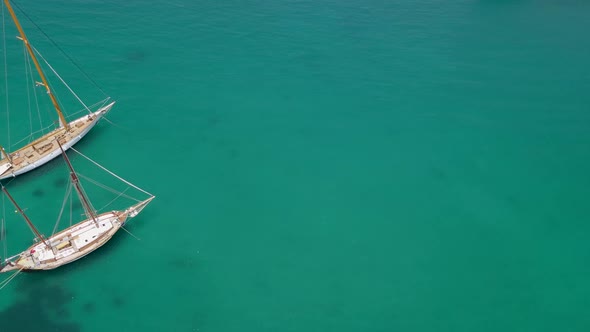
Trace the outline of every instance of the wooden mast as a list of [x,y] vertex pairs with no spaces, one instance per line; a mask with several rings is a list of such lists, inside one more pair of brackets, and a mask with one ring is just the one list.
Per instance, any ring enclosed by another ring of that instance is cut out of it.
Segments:
[[29,226],[36,236],[49,248],[51,247],[47,242],[45,239],[39,232],[24,212],[9,193],[6,188],[2,185],[2,189],[9,199],[17,209],[21,215],[22,215]]
[[70,174],[72,182],[74,185],[79,197],[81,201],[87,216],[88,217],[92,218],[96,226],[98,227],[98,222],[95,214],[89,202],[79,183],[79,179],[72,166],[67,155],[63,149],[61,144],[58,138],[56,141],[68,166],[70,170]]
[[29,43],[24,31],[21,26],[14,12],[9,0],[3,0],[10,14],[13,19],[18,30],[25,45],[27,50],[31,57],[39,74],[41,79],[52,102],[59,117],[60,124],[67,130],[70,128],[63,114],[55,97],[50,90],[49,85],[42,70],[38,61]]

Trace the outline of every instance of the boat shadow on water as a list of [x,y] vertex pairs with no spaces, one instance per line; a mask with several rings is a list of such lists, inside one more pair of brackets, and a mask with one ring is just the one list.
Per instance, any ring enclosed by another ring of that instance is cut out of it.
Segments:
[[[48,281],[42,277],[37,277],[31,276],[34,280],[24,280],[24,278],[16,282],[19,287],[18,299],[11,305],[2,311],[0,311],[0,320],[2,323],[1,331],[6,332],[16,332],[42,330],[52,331],[77,332],[82,330],[81,326],[70,321],[69,303],[72,301],[73,295],[68,289],[56,283]],[[34,319],[30,314],[34,312]]]

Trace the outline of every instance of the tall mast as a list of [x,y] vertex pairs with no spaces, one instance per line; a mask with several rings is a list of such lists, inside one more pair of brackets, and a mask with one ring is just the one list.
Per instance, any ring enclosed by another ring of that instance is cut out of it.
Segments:
[[36,236],[49,248],[51,247],[47,242],[45,239],[39,232],[24,212],[9,193],[6,188],[2,185],[2,189],[6,195],[13,204],[24,218],[28,225]]
[[86,214],[88,218],[92,218],[96,226],[98,227],[98,222],[95,214],[86,196],[79,183],[79,179],[72,166],[67,155],[63,149],[58,137],[56,141],[59,146],[63,156],[70,170],[70,176],[73,183],[84,208]]
[[50,98],[59,117],[60,124],[67,130],[70,128],[63,114],[55,97],[50,90],[48,83],[37,59],[20,24],[11,5],[9,0],[3,0],[10,14],[13,19],[27,50],[31,57],[39,74],[46,91]]

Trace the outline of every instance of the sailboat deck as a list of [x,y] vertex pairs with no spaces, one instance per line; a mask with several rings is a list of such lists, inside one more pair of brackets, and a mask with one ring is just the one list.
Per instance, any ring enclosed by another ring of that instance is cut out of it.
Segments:
[[5,170],[0,175],[0,179],[11,177],[24,173],[44,164],[60,155],[60,150],[56,140],[59,139],[60,144],[67,149],[81,139],[96,123],[100,117],[110,110],[113,103],[101,108],[97,111],[91,114],[83,116],[68,123],[70,127],[66,132],[65,128],[59,128],[48,133],[38,139],[15,151],[9,154],[10,158],[5,158],[0,161],[0,170]]
[[[54,130],[29,144],[9,154],[12,160],[13,170],[16,170],[25,166],[25,165],[34,163],[40,159],[49,152],[57,147],[55,140],[65,133],[65,137],[61,138],[60,143],[63,145],[74,136],[82,131],[83,127],[86,127],[92,122],[87,116],[81,118],[74,121],[70,124],[71,128],[67,133],[64,128],[61,128]],[[6,163],[10,161],[7,158],[2,160],[0,163]]]
[[96,216],[97,223],[92,219],[87,219],[65,229],[43,241],[37,242],[18,255],[12,257],[16,260],[8,259],[5,266],[0,266],[0,272],[7,272],[17,270],[31,271],[34,270],[50,270],[75,261],[89,254],[103,245],[123,226],[128,218],[132,218],[136,216],[156,197],[152,196],[147,199],[139,202],[129,207],[123,211],[112,211]]
[[15,263],[27,269],[40,270],[52,269],[81,258],[103,244],[111,238],[121,226],[121,222],[117,214],[110,212],[97,217],[98,227],[91,218],[81,222],[64,230],[46,240],[51,244],[51,248],[47,248],[43,241],[32,246],[27,250],[30,255],[24,256]]

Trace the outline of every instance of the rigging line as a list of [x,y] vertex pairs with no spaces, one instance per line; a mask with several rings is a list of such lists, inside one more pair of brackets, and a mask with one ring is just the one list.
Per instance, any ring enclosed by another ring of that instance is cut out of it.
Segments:
[[32,91],[33,89],[33,94],[37,111],[37,114],[41,130],[40,130],[43,135],[44,133],[43,129],[44,130],[42,121],[41,112],[39,106],[39,100],[37,96],[37,89],[34,88],[35,80],[33,76],[33,70],[31,66],[31,63],[28,52],[26,52],[27,58],[28,61],[26,62],[28,66],[31,81],[33,86]]
[[[88,197],[87,193],[82,183],[78,182],[78,186],[80,190],[84,195],[84,196]],[[96,214],[97,210],[96,209],[93,205],[91,201],[88,201],[87,204],[93,213]]]
[[115,123],[106,117],[106,115],[103,115],[102,119],[106,120],[108,123],[114,126],[124,130],[129,130],[129,128],[127,127],[122,126]]
[[5,261],[2,262],[8,262],[6,261],[12,260],[20,256],[21,256],[22,253],[20,253],[15,255],[14,255],[3,260]]
[[7,245],[5,242],[6,238],[5,219],[3,218],[1,223],[0,236],[0,242],[4,243],[3,244],[3,253],[1,257],[6,257],[7,255]]
[[21,271],[25,268],[23,267],[9,277],[4,280],[1,282],[0,283],[0,290],[1,290],[11,282],[17,275],[21,273]]
[[[40,53],[40,52],[35,49],[34,46],[29,43],[29,45],[34,51],[50,68],[53,72],[62,82],[78,100],[80,100],[78,97],[72,90],[50,65],[43,57]],[[60,105],[62,112],[63,113],[67,113],[66,112],[65,108],[64,110],[65,104],[61,102],[59,95],[55,92],[57,91],[52,88],[54,86],[52,82],[50,82],[50,78],[46,76],[46,80],[48,85],[48,90],[52,91],[52,95],[56,98],[58,105]],[[83,102],[82,105],[86,106]],[[50,112],[47,113],[50,114]]]
[[106,92],[79,66],[61,47],[42,30],[26,13],[22,10],[18,4],[13,1],[12,2],[27,19],[61,52],[85,77],[89,80],[106,96],[107,96]]
[[7,247],[6,230],[5,225],[6,227],[6,216],[5,199],[5,195],[2,195],[2,225],[0,237],[0,241],[2,241],[3,245],[3,256],[1,257],[7,257]]
[[141,239],[136,236],[126,229],[125,227],[121,226],[121,230],[122,229],[137,240],[140,241]]
[[[108,97],[104,99],[93,104],[88,107],[90,110],[95,109],[99,109],[105,105],[110,99],[110,97]],[[79,110],[72,113],[69,113],[65,115],[67,120],[68,119],[75,118],[77,115],[78,114],[88,110],[85,108],[83,108]]]
[[[9,148],[11,149],[26,140],[30,143],[33,139],[34,135],[40,132],[43,136],[45,130],[55,125],[54,124],[44,127],[42,121],[36,91],[33,87],[33,95],[35,100],[35,104],[37,109],[37,113],[41,129],[33,132],[32,125],[33,118],[31,110],[30,90],[27,87],[27,92],[29,107],[29,114],[30,134],[27,136],[12,144]],[[29,78],[33,85],[35,81],[33,75],[30,58],[29,57],[28,52],[25,51],[25,72],[30,75],[26,77],[27,79],[27,84],[29,84]],[[25,48],[24,44],[22,48]]]
[[[124,192],[121,192],[103,184],[97,181],[85,176],[82,174],[78,173],[78,175],[82,178],[95,185],[98,187],[118,195],[134,201],[137,202],[141,202],[142,200],[133,197],[128,195],[125,195]],[[124,190],[127,191],[129,187]]]
[[7,62],[6,39],[6,33],[5,14],[5,10],[3,5],[2,7],[2,12],[3,34],[3,41],[4,63],[5,85],[6,108],[7,126],[7,134],[8,138],[7,142],[7,146],[11,148],[10,135],[10,114],[9,110],[8,87],[8,69]]
[[[55,97],[57,100],[59,105],[61,105],[61,107],[62,113],[66,113],[67,115],[65,108],[65,104],[61,102],[59,95],[57,94],[55,90],[51,89],[52,93]],[[48,80],[48,84],[50,85],[50,87],[54,85],[50,83],[49,82],[49,78]],[[59,120],[58,121],[59,123]]]
[[121,181],[142,192],[150,196],[155,196],[150,193],[136,186],[110,171],[93,160],[83,154],[72,147],[68,149],[72,150],[80,155],[100,168]]
[[67,202],[70,196],[72,187],[71,184],[71,182],[68,182],[68,185],[66,189],[66,194],[64,197],[64,201],[62,202],[62,206],[55,225],[51,236],[55,235],[55,233],[57,229],[62,216]]
[[46,64],[67,88],[76,98],[85,108],[89,113],[92,113],[88,107],[79,97],[70,87],[65,81],[49,63],[36,48],[31,45],[31,46],[35,52]]
[[[43,133],[44,129],[45,130],[53,131],[51,130],[55,129],[55,124],[51,124],[34,132],[27,136],[15,143],[14,142],[14,146],[15,146],[32,137],[36,134],[40,132]],[[49,129],[52,127],[53,127],[53,129]]]
[[[5,227],[6,219],[6,208],[5,199],[5,195],[4,193],[0,196],[2,196],[2,230],[1,228],[2,233],[0,236],[0,240],[4,239],[3,240],[3,248],[4,254],[3,258],[7,256],[7,248],[8,244],[6,236],[6,231]],[[5,187],[9,185],[12,181],[15,178],[12,178],[4,185]]]
[[[29,61],[28,52],[26,52],[26,47],[24,43],[23,44],[23,51],[25,55],[24,68],[25,66],[25,76],[27,84],[26,88],[27,94],[28,107],[29,115],[29,123],[30,131],[28,131],[32,134],[33,130],[32,123],[33,118],[31,108],[31,102],[30,89],[28,85],[29,83],[29,66],[30,62]],[[34,87],[34,81],[32,78],[32,73],[30,73],[31,82]],[[32,140],[29,140],[29,144],[30,142]],[[32,138],[32,135],[29,137]]]
[[129,187],[127,188],[122,192],[103,184],[97,181],[82,174],[78,173],[77,174],[79,177],[84,179],[92,184],[96,185],[96,186],[105,190],[119,195],[119,197],[122,196],[129,199],[137,202],[141,202],[142,200],[134,198],[134,197],[127,195],[123,194],[129,189]]
[[[73,216],[73,203],[72,205],[73,197],[75,195],[71,195],[71,193],[69,197],[69,201],[70,211],[69,226],[72,226]],[[70,187],[72,185],[71,181],[70,183]]]
[[108,203],[100,209],[97,211],[103,211],[110,205],[119,198],[125,194],[123,193],[129,189],[130,188],[126,188],[124,192],[121,192],[118,196],[113,199]]
[[83,109],[79,111],[77,111],[74,113],[69,114],[67,115],[66,116],[67,119],[75,118],[77,114],[78,114],[84,111],[87,111],[87,109]]

